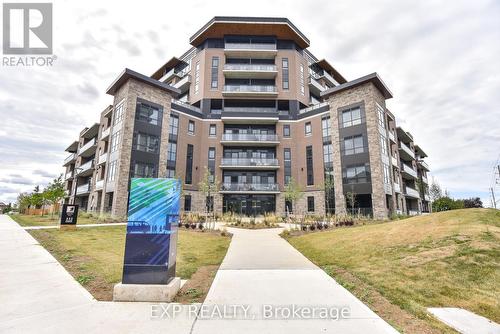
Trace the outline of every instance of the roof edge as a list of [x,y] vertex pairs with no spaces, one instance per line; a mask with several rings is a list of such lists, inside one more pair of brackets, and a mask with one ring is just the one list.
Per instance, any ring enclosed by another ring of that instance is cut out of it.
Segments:
[[131,79],[135,79],[144,83],[148,84],[152,86],[166,91],[170,93],[175,97],[182,92],[178,89],[147,76],[129,69],[125,68],[120,74],[106,90],[106,94],[113,95],[115,94],[119,87],[121,87],[127,80]]
[[386,99],[389,99],[393,97],[392,93],[387,86],[376,72],[375,72],[359,78],[321,92],[320,97],[326,97],[332,94],[340,92],[347,89],[353,88],[366,83],[371,82],[375,85]]

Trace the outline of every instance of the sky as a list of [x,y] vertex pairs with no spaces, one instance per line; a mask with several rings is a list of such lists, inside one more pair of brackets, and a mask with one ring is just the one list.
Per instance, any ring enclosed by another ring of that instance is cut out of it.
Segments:
[[[57,58],[52,67],[0,67],[0,201],[14,202],[19,192],[32,190],[35,185],[44,186],[63,171],[62,164],[68,153],[63,150],[75,139],[83,128],[97,122],[101,111],[112,102],[112,97],[105,94],[106,89],[125,67],[150,75],[171,57],[183,54],[189,47],[188,38],[214,16],[269,16],[289,18],[311,41],[310,51],[320,59],[325,58],[349,81],[376,71],[392,91],[394,98],[387,101],[387,106],[396,116],[400,126],[412,133],[417,143],[427,153],[432,177],[455,198],[481,197],[485,205],[491,205],[489,189],[495,182],[493,169],[500,156],[500,112],[497,100],[500,96],[500,1],[391,1],[287,0],[217,1],[183,1],[174,5],[169,1],[146,1],[129,3],[122,1],[57,1],[53,2],[54,30],[54,54]],[[496,187],[497,199],[500,198],[500,183]]]

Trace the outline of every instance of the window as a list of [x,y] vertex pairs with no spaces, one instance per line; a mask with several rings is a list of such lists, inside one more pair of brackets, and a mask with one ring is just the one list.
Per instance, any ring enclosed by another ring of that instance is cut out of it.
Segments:
[[285,185],[289,184],[291,177],[291,149],[289,148],[285,148],[284,151],[284,183]]
[[188,134],[194,135],[195,129],[195,122],[191,120],[189,120],[188,125]]
[[140,133],[136,133],[134,137],[135,145],[134,145],[136,150],[152,153],[158,153],[159,147],[159,139],[157,136],[143,133],[138,132]]
[[282,87],[284,90],[288,90],[289,88],[289,71],[288,58],[282,58]]
[[364,121],[362,118],[361,111],[360,107],[356,107],[348,110],[343,111],[342,114],[342,126],[343,128],[355,125],[360,124]]
[[286,137],[290,137],[290,125],[288,124],[284,124],[283,127],[283,136]]
[[212,183],[214,182],[215,170],[215,163],[216,151],[215,147],[210,147],[208,151],[208,169],[210,173],[209,181]]
[[349,155],[361,153],[365,152],[363,136],[361,135],[356,135],[358,136],[345,137],[343,142],[344,146],[344,155]]
[[370,180],[370,171],[369,164],[364,164],[366,165],[358,165],[352,166],[345,168],[343,172],[344,184],[366,183],[371,181]]
[[390,180],[391,180],[390,176],[390,172],[389,167],[388,165],[384,163],[383,165],[384,175],[384,182],[385,184],[389,184],[391,183]]
[[219,57],[213,57],[212,59],[211,78],[211,88],[217,88],[218,86],[218,73],[219,61]]
[[381,134],[380,136],[380,140],[381,150],[382,155],[388,155],[388,149],[387,140],[385,136]]
[[305,95],[305,91],[304,74],[304,65],[302,64],[300,64],[300,79],[299,77],[300,85],[300,90],[302,95]]
[[378,123],[381,127],[385,129],[385,116],[384,109],[377,103],[376,105],[377,109],[378,119]]
[[322,117],[322,134],[323,138],[328,137],[331,135],[330,118],[330,116],[326,116]]
[[146,163],[138,162],[134,162],[133,165],[132,173],[132,177],[139,178],[152,178],[156,176],[156,169],[155,165]]
[[184,200],[184,211],[191,211],[191,195],[185,195]]
[[314,184],[313,165],[313,151],[312,146],[307,146],[306,149],[306,167],[307,181],[307,185],[309,186]]
[[108,169],[107,181],[113,181],[115,180],[115,176],[116,172],[117,161],[115,160],[109,164]]
[[161,125],[161,119],[162,111],[158,108],[145,103],[138,103],[138,108],[136,114],[136,119],[140,121],[154,125]]
[[124,112],[124,103],[121,103],[115,107],[114,116],[113,125],[115,125],[122,121]]
[[325,166],[330,166],[333,161],[333,148],[332,144],[328,144],[323,144],[323,152],[324,162]]
[[177,115],[171,115],[170,118],[169,130],[169,134],[174,135],[178,135],[178,129],[179,119]]
[[175,168],[169,167],[167,167],[166,173],[166,177],[169,178],[176,178]]
[[216,135],[216,124],[210,124],[209,129],[209,136],[215,137]]
[[312,133],[312,129],[311,122],[306,122],[305,125],[305,133],[306,137],[307,135],[311,135]]
[[199,61],[197,61],[195,67],[195,79],[194,92],[196,95],[199,91],[200,79],[200,65]]
[[119,147],[121,135],[121,130],[120,130],[116,132],[111,136],[110,153],[117,151]]
[[176,154],[177,144],[173,142],[169,142],[167,148],[167,161],[171,161],[175,163],[176,159]]
[[313,212],[315,211],[314,204],[314,197],[312,196],[308,196],[307,199],[307,211],[309,212]]
[[192,174],[193,164],[194,148],[192,144],[188,144],[187,147],[186,162],[186,166],[185,183],[188,184],[192,184]]
[[287,213],[291,213],[293,212],[292,209],[293,211],[292,202],[290,200],[286,200],[285,198],[285,210]]

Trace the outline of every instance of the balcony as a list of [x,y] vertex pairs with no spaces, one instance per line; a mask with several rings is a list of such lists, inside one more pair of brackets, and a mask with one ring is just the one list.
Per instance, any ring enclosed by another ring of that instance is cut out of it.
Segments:
[[403,163],[402,165],[401,163],[401,174],[403,178],[408,179],[416,179],[417,177],[417,171],[412,168],[412,167],[407,165]]
[[268,184],[246,183],[225,183],[221,185],[220,193],[279,193],[279,189],[278,184],[272,183]]
[[339,84],[328,72],[324,71],[322,72],[324,73],[316,73],[310,74],[317,80],[322,78],[326,81],[330,83],[330,85],[334,86],[338,86]]
[[223,134],[222,137],[221,144],[228,146],[275,146],[279,144],[278,136],[275,134]]
[[174,68],[171,69],[162,76],[162,77],[158,80],[162,82],[167,82],[171,80],[175,77],[183,78],[188,72],[189,68],[187,67],[180,71]]
[[95,182],[95,190],[102,190],[104,186],[104,179],[100,180],[99,180]]
[[327,88],[321,85],[314,77],[310,76],[309,79],[309,91],[315,95],[319,96],[321,92],[325,91]]
[[278,94],[277,89],[275,85],[225,85],[222,94],[225,96],[250,96],[271,97],[276,97]]
[[396,140],[395,135],[393,131],[390,130],[388,131],[389,135],[389,139],[394,143],[396,143]]
[[426,176],[421,176],[422,181],[424,184],[428,184],[428,180]]
[[279,167],[278,160],[274,158],[222,158],[222,162],[220,167],[226,169],[278,169]]
[[395,167],[399,167],[398,159],[396,157],[392,156],[391,157],[391,161],[393,166]]
[[173,85],[173,86],[181,91],[181,94],[187,91],[188,90],[191,83],[191,77],[189,74],[185,76]]
[[84,164],[76,168],[77,174],[77,176],[81,177],[91,175],[94,169],[94,162],[92,159]]
[[107,153],[103,153],[105,154],[101,154],[98,158],[98,165],[100,165],[106,163],[108,155]]
[[74,170],[67,172],[64,177],[64,180],[69,180],[73,179],[74,175]]
[[320,111],[328,111],[329,109],[329,103],[327,102],[322,102],[313,105],[309,107],[305,108],[299,110],[299,114],[302,114],[310,112],[316,110],[323,109]]
[[64,161],[63,166],[65,166],[75,161],[77,156],[76,153],[71,153],[70,155],[66,157]]
[[415,160],[415,154],[413,150],[408,146],[402,142],[400,142],[399,145],[400,158],[406,161],[410,161]]
[[95,137],[91,139],[79,149],[78,154],[83,157],[89,157],[93,155],[95,153],[97,145],[96,144],[96,139]]
[[425,161],[421,160],[417,160],[417,164],[421,167],[428,172],[430,171],[428,164]]
[[276,65],[266,64],[234,64],[225,64],[223,70],[225,77],[230,78],[248,78],[271,79],[276,77],[277,73],[277,69]]
[[277,53],[277,49],[276,44],[272,43],[230,43],[225,43],[224,51],[225,55],[230,57],[241,58],[264,58],[271,59],[275,57]]
[[408,215],[413,216],[419,215],[420,213],[416,210],[408,210]]
[[85,195],[90,193],[90,183],[86,183],[86,184],[81,185],[76,188],[76,195]]
[[418,199],[420,198],[419,192],[415,189],[412,188],[408,186],[405,186],[405,195],[408,197],[410,197]]
[[174,99],[172,99],[171,104],[174,109],[182,111],[185,109],[192,111],[199,114],[202,114],[201,109],[186,102],[180,100]]
[[109,138],[110,132],[111,127],[108,127],[108,128],[102,131],[101,136],[101,140],[107,140]]
[[278,122],[279,118],[279,114],[275,107],[225,107],[221,113],[221,119],[224,123],[233,124],[274,124]]
[[394,191],[397,193],[401,193],[401,188],[399,184],[400,183],[394,183]]

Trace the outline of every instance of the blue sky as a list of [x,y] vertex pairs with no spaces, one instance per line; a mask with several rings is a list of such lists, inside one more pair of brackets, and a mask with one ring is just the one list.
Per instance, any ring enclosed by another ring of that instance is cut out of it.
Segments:
[[[125,67],[150,75],[167,60],[188,50],[188,37],[215,15],[288,17],[311,41],[310,50],[319,58],[326,58],[349,80],[377,71],[395,95],[388,103],[388,107],[427,153],[433,177],[455,197],[480,196],[486,204],[490,204],[488,190],[492,183],[493,167],[500,154],[500,114],[497,101],[500,88],[500,6],[498,1],[266,1],[254,0],[246,3],[234,1],[183,1],[181,5],[173,6],[167,2],[142,2],[127,6],[124,1],[54,1],[54,53],[58,57],[52,68],[0,68],[0,201],[14,201],[18,192],[30,190],[37,184],[43,185],[62,172],[61,164],[66,155],[64,149],[77,135],[82,128],[98,120],[98,115],[113,99],[105,94],[106,88]],[[500,199],[500,184],[496,189]]]

